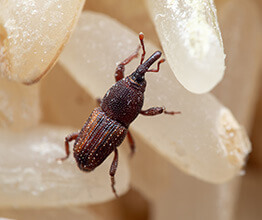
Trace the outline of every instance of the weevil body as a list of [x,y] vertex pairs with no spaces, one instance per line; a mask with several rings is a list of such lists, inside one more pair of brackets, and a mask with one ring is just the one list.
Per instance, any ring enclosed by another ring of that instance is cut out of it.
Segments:
[[124,66],[136,57],[138,56],[138,47],[137,51],[122,62],[117,66],[115,74],[116,83],[109,89],[101,101],[100,106],[101,107],[95,108],[79,133],[75,133],[68,135],[65,139],[65,143],[66,157],[60,159],[64,160],[70,155],[69,146],[69,142],[75,140],[73,150],[75,159],[79,168],[84,171],[92,171],[97,167],[114,151],[115,155],[110,170],[111,182],[112,189],[116,196],[115,183],[114,177],[116,172],[118,161],[118,152],[117,148],[127,136],[133,154],[135,146],[132,136],[128,130],[130,123],[132,123],[139,114],[150,116],[157,115],[163,113],[172,115],[179,112],[168,112],[162,107],[153,107],[146,110],[142,110],[144,99],[144,94],[146,86],[145,75],[146,72],[158,72],[161,63],[164,62],[164,59],[158,60],[157,69],[149,69],[151,65],[157,61],[161,56],[161,51],[154,52],[144,63],[145,49],[143,40],[145,36],[140,32],[139,37],[143,52],[141,56],[140,64],[134,72],[128,76],[124,78]]

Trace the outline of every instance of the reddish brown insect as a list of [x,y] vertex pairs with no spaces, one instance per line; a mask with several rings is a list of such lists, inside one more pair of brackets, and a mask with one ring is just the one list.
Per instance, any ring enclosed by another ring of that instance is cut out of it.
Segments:
[[135,145],[132,137],[128,129],[131,122],[140,114],[148,116],[157,115],[163,113],[172,115],[180,112],[168,112],[162,107],[153,107],[146,110],[142,110],[144,98],[144,94],[146,83],[144,76],[146,72],[158,72],[160,64],[164,62],[164,59],[158,60],[157,69],[149,69],[149,67],[161,57],[161,52],[157,51],[154,53],[143,63],[145,55],[145,49],[143,40],[145,36],[140,32],[139,37],[143,52],[141,56],[140,64],[132,74],[124,78],[124,66],[138,56],[138,50],[118,65],[116,69],[115,76],[116,83],[109,89],[103,98],[100,103],[100,107],[95,108],[79,133],[75,133],[68,135],[65,139],[65,145],[66,157],[60,159],[62,160],[67,159],[70,153],[69,148],[69,142],[75,140],[73,150],[75,159],[79,168],[84,171],[92,171],[97,167],[114,151],[115,155],[110,170],[112,190],[117,197],[117,194],[114,185],[115,185],[115,181],[114,177],[117,169],[118,161],[118,152],[117,148],[123,141],[126,135],[130,144],[132,154],[134,153]]

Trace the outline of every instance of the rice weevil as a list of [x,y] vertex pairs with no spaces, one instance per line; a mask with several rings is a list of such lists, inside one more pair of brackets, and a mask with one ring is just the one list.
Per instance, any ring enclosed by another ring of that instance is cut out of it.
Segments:
[[70,153],[69,148],[69,142],[75,140],[73,150],[75,159],[79,168],[84,171],[90,172],[96,168],[114,151],[114,158],[109,171],[111,178],[111,184],[112,190],[117,198],[117,194],[115,188],[115,181],[114,177],[117,169],[118,161],[118,151],[117,147],[122,143],[126,136],[127,136],[130,146],[132,155],[134,153],[135,145],[132,137],[128,129],[130,124],[140,114],[147,116],[153,116],[163,113],[173,115],[180,112],[167,111],[162,107],[153,107],[146,110],[142,110],[144,99],[144,94],[146,85],[145,74],[147,72],[159,72],[160,64],[164,62],[164,59],[159,60],[156,69],[150,69],[148,68],[161,57],[162,53],[159,51],[154,52],[144,63],[145,53],[146,55],[144,44],[144,34],[140,32],[139,38],[143,52],[141,56],[140,64],[134,72],[128,76],[124,78],[125,65],[138,56],[138,51],[140,47],[131,55],[119,64],[117,66],[115,73],[115,78],[116,82],[107,92],[100,102],[100,106],[94,109],[82,128],[80,132],[75,133],[68,135],[65,139],[65,147],[66,157],[58,159],[60,160],[64,160],[68,158]]

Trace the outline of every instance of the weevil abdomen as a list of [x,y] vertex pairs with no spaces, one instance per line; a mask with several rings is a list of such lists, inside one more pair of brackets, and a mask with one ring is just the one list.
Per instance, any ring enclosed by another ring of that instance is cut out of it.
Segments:
[[114,149],[122,143],[127,133],[127,129],[118,122],[108,117],[100,108],[95,108],[81,130],[75,142],[73,152],[74,150],[74,156],[80,169],[86,171],[92,171],[104,161]]

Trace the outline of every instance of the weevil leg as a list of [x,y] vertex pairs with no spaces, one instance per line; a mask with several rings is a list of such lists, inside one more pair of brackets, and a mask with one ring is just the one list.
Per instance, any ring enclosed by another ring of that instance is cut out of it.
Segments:
[[135,151],[135,145],[134,140],[129,130],[128,129],[127,135],[128,141],[130,146],[131,152],[130,156],[132,157],[134,155]]
[[115,174],[117,169],[118,163],[118,151],[116,147],[114,151],[115,155],[114,153],[114,158],[110,168],[110,173],[109,171],[111,178],[111,184],[112,190],[116,197],[118,198],[118,195],[115,189]]
[[66,135],[65,142],[65,148],[66,156],[62,158],[58,158],[57,160],[63,161],[67,159],[69,157],[70,153],[69,146],[69,142],[73,141],[74,140],[78,137],[79,133],[73,133],[71,134],[67,136]]
[[182,112],[166,111],[164,107],[152,107],[146,110],[142,110],[141,109],[140,114],[147,116],[153,116],[158,115],[163,113],[166,114],[172,115],[176,114],[180,114]]
[[124,75],[125,67],[123,67],[132,61],[132,60],[138,56],[138,52],[140,48],[140,46],[139,46],[136,51],[123,61],[119,64],[117,66],[115,73],[115,80],[116,82],[122,79],[123,77],[124,79]]

